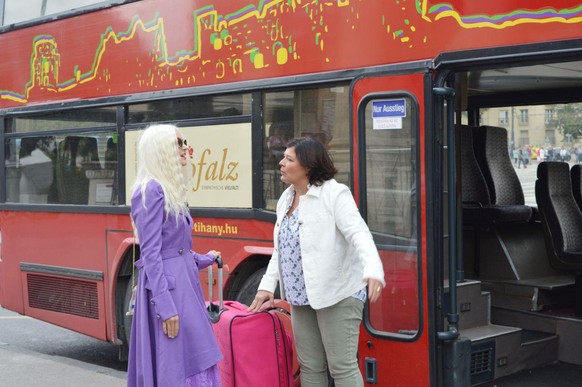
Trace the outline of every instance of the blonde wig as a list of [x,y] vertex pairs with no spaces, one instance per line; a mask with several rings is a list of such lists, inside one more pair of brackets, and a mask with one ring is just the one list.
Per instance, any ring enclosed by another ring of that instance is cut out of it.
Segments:
[[137,174],[133,189],[141,191],[144,207],[146,206],[145,189],[149,180],[156,180],[161,186],[164,194],[166,218],[172,213],[177,217],[181,213],[187,213],[187,189],[180,159],[177,141],[178,136],[184,137],[175,125],[152,125],[146,129],[139,140],[137,148]]

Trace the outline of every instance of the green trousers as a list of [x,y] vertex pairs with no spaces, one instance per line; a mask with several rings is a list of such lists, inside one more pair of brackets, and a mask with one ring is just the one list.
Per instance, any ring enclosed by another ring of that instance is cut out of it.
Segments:
[[334,381],[336,387],[363,387],[363,378],[358,367],[357,356],[358,341],[364,303],[353,297],[349,297],[332,306],[317,310],[312,309],[311,306],[291,306],[291,315],[295,345],[300,365],[302,387],[328,387],[327,368]]

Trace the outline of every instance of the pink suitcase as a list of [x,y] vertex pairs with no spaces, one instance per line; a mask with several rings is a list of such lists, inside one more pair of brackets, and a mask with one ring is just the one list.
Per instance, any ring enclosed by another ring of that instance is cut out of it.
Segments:
[[[209,302],[209,311],[213,325],[213,329],[224,358],[218,365],[221,377],[222,387],[293,387],[293,364],[292,341],[290,335],[286,332],[282,322],[275,312],[246,313],[247,306],[236,301],[223,301],[222,290],[222,262],[219,261],[218,277],[219,299],[219,305]],[[212,284],[212,268],[209,266],[209,284]],[[212,301],[212,293],[209,289],[209,297]]]

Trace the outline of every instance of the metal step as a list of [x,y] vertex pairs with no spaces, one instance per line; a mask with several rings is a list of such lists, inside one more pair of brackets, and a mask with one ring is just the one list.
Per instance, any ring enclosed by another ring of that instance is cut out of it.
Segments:
[[511,358],[519,349],[521,338],[521,329],[512,327],[490,324],[485,325],[460,331],[461,336],[471,339],[471,364],[470,368],[471,384],[474,385],[490,381],[498,377],[498,368],[506,367],[515,361]]
[[551,276],[525,280],[498,281],[484,280],[482,285],[483,289],[491,292],[493,306],[506,307],[519,310],[540,311],[548,307],[565,306],[574,304],[574,277],[570,275],[562,276]]
[[521,332],[521,328],[512,327],[492,324],[487,324],[489,325],[485,325],[462,330],[461,331],[461,336],[469,338],[473,342],[477,342],[493,338],[496,338],[503,335],[517,334]]
[[[463,330],[486,325],[490,323],[490,310],[491,304],[489,292],[485,292],[481,290],[481,281],[468,280],[457,283],[457,311],[459,314],[459,329]],[[450,298],[444,297],[445,303],[444,308],[448,313],[450,309],[448,303]],[[448,293],[448,282],[445,282],[445,293]]]
[[[526,281],[501,281],[497,285],[474,280],[468,280],[457,284],[457,292],[460,335],[471,340],[471,385],[477,385],[525,370],[552,363],[562,358],[558,352],[561,339],[550,327],[541,328],[519,323],[522,318],[518,319],[502,314],[506,318],[500,318],[499,309],[491,306],[495,299],[500,302],[500,297],[507,297],[510,292],[512,296],[511,304],[518,303],[521,308],[525,303],[514,301],[521,299],[527,300],[527,306],[542,305],[545,297],[533,297],[529,290],[538,289],[537,295],[541,296],[543,292],[555,292],[568,288],[568,282],[562,278],[550,277]],[[486,289],[491,289],[495,294],[481,290],[482,286]],[[445,293],[448,293],[448,284],[445,282]],[[445,301],[445,311],[449,309]],[[504,299],[501,303],[508,302]]]
[[523,330],[519,328],[492,324],[485,326],[472,328],[461,332],[462,336],[470,338],[472,343],[471,358],[471,381],[473,385],[500,378],[520,371],[534,368],[557,361],[558,355],[558,336],[542,332]]
[[538,331],[522,330],[522,340],[520,350],[520,360],[522,364],[520,369],[530,369],[555,362],[558,360],[558,352],[559,338],[556,334],[551,334]]
[[573,310],[569,314],[567,309],[561,312],[559,310],[544,312],[529,311],[517,310],[505,307],[492,307],[492,321],[497,324],[502,324],[518,326],[525,330],[542,332],[557,337],[558,345],[557,360],[573,364],[582,365],[582,359],[580,353],[582,346],[582,319],[574,315]]

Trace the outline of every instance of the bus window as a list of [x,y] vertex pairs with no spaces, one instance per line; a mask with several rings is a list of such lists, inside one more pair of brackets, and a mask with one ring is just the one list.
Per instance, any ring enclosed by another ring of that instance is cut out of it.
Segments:
[[[380,332],[389,332],[413,336],[419,329],[419,315],[417,262],[418,258],[416,250],[417,240],[416,182],[417,178],[416,159],[416,152],[415,101],[408,97],[389,98],[370,100],[365,107],[365,148],[367,221],[377,243],[383,263],[388,287],[382,294],[380,301],[370,305],[369,315],[371,328]],[[393,116],[384,116],[377,111],[399,111]]]
[[534,171],[539,163],[543,161],[558,161],[573,164],[582,162],[582,143],[579,132],[579,123],[582,116],[582,103],[577,103],[560,104],[492,107],[491,108],[481,109],[479,114],[480,124],[484,125],[501,127],[507,130],[508,153],[519,179],[524,195],[524,204],[533,207],[537,206],[535,195],[535,182],[537,177]]
[[132,105],[128,106],[128,123],[142,123],[194,119],[212,118],[232,116],[250,115],[251,111],[251,94],[237,94],[235,95],[209,96],[203,96],[176,100],[158,101]]
[[116,107],[100,107],[96,108],[92,108],[52,112],[39,115],[10,117],[7,121],[6,133],[17,133],[22,134],[26,133],[43,132],[71,129],[80,129],[99,128],[116,125]]
[[[44,204],[70,204],[109,205],[117,203],[114,185],[117,174],[117,156],[116,107],[99,107],[94,108],[59,111],[42,114],[12,117],[6,123],[5,154],[7,201],[15,203]],[[66,130],[70,134],[61,134]]]
[[23,7],[21,2],[17,0],[4,0],[4,19],[2,25],[7,25],[37,18],[47,15],[51,15],[67,11],[73,9],[104,2],[103,0],[31,0],[27,1],[26,6]]
[[337,86],[313,89],[265,93],[264,98],[264,119],[265,137],[263,143],[263,195],[265,207],[270,210],[275,210],[276,203],[285,186],[280,180],[278,163],[282,158],[286,143],[293,138],[303,136],[312,137],[322,142],[327,148],[333,159],[338,172],[336,180],[350,186],[349,124],[348,110],[344,108],[348,105],[348,86]]
[[117,168],[116,136],[112,133],[96,132],[71,135],[41,136],[7,139],[6,144],[7,196],[7,201],[16,203],[55,204],[111,205],[116,203],[114,184]]

